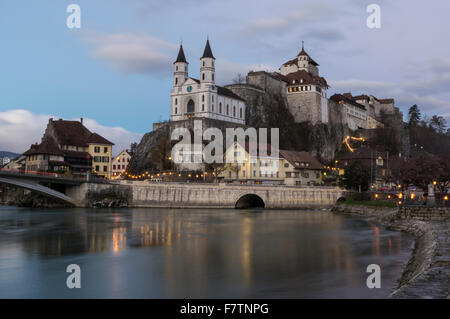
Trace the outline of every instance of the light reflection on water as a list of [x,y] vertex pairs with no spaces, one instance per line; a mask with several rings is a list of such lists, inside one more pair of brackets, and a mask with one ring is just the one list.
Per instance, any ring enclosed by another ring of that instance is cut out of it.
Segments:
[[[260,210],[208,210],[130,209],[112,210],[76,209],[43,211],[0,206],[0,297],[113,298],[122,297],[163,298],[382,298],[389,294],[401,274],[402,268],[409,257],[412,239],[404,234],[388,231],[361,220],[340,217],[326,211]],[[382,272],[382,289],[368,289],[366,285],[366,266],[373,263],[380,264]],[[73,263],[80,265],[82,272],[82,288],[69,290],[65,285],[67,275],[66,266]]]

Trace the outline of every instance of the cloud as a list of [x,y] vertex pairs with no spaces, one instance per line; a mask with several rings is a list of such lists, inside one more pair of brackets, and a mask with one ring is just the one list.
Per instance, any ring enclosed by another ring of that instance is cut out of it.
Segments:
[[113,69],[123,73],[134,74],[169,74],[173,57],[176,52],[177,46],[147,35],[140,35],[131,33],[111,34],[106,34],[95,32],[86,33],[84,41],[93,47],[91,54],[93,58],[100,60],[104,62]]
[[[22,153],[28,149],[32,143],[40,142],[48,122],[48,118],[59,118],[59,116],[39,114],[35,114],[27,110],[21,109],[15,109],[2,112],[0,112],[0,150]],[[123,149],[129,148],[129,145],[133,142],[139,142],[143,134],[134,133],[120,127],[110,127],[99,124],[96,120],[86,118],[84,121],[85,126],[90,130],[99,134],[106,138],[115,144],[113,150],[114,153],[118,153]],[[75,121],[80,119],[71,119]]]

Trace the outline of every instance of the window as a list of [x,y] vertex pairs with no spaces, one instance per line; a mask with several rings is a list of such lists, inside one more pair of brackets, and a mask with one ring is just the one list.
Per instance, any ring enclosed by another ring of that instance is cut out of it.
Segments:
[[212,104],[212,112],[214,112],[214,104]]
[[229,115],[229,106],[227,103],[226,110],[226,115]]
[[246,170],[242,171],[243,177],[246,177],[246,171],[244,171]]
[[236,117],[236,106],[234,106],[233,109],[233,117]]
[[175,83],[177,86],[178,82],[178,78],[175,78]]
[[124,165],[122,165],[122,169],[125,169],[127,167]]
[[178,66],[176,66],[176,71],[178,71]]
[[104,153],[108,153],[108,147],[104,147]]
[[203,66],[205,66],[205,61],[203,61]]
[[212,95],[212,102],[214,102],[214,95]]
[[116,165],[113,165],[113,170],[117,169],[116,168]]
[[202,80],[205,80],[205,74],[203,72],[202,76]]
[[103,166],[103,171],[106,172],[108,171],[108,167],[107,166]]
[[242,108],[240,108],[240,118],[242,118],[243,113],[242,112]]
[[187,105],[187,113],[194,113],[195,111],[195,105],[192,99],[190,99]]
[[175,105],[177,105],[177,98],[175,98]]
[[202,102],[206,101],[205,100],[205,96],[203,94],[202,96]]
[[103,157],[102,158],[102,162],[104,163],[108,163],[109,161],[109,157],[105,156]]
[[219,103],[219,113],[222,114],[222,103]]
[[99,171],[100,169],[98,165],[96,165],[95,168],[96,171]]
[[175,107],[175,114],[177,114],[177,107]]
[[212,75],[212,81],[214,81],[214,72]]
[[94,146],[94,152],[96,153],[100,153],[100,147],[96,146],[95,148]]
[[117,161],[120,162],[121,161],[119,157]]
[[289,167],[289,165],[290,164],[286,163],[284,165],[285,168]]
[[202,111],[204,111],[204,107],[205,108],[203,103],[202,106]]
[[95,156],[94,158],[94,162],[101,162],[101,157],[99,156]]
[[253,171],[253,177],[256,177],[256,171]]

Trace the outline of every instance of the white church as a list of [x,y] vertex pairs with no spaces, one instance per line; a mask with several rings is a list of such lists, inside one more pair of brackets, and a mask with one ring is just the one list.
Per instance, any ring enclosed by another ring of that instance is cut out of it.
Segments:
[[200,79],[196,79],[188,76],[188,66],[182,45],[181,44],[176,61],[174,63],[174,85],[171,91],[171,102],[170,121],[178,121],[185,120],[196,117],[202,117],[241,124],[245,124],[245,112],[246,106],[245,101],[231,91],[215,84],[215,57],[213,56],[209,41],[207,40],[203,55],[200,59]]

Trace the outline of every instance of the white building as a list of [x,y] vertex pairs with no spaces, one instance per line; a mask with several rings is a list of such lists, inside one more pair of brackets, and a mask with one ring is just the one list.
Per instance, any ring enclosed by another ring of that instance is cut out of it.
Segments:
[[174,86],[171,92],[171,100],[170,121],[176,121],[185,120],[194,117],[202,117],[242,124],[245,124],[245,113],[246,105],[244,100],[226,88],[215,85],[215,60],[208,40],[207,40],[203,55],[200,59],[201,64],[200,71],[200,80],[188,76],[188,66],[182,45],[180,47],[177,59],[174,63]]
[[354,100],[350,93],[346,93],[342,94],[335,94],[329,99],[336,102],[342,106],[342,112],[344,112],[344,120],[350,130],[364,129],[368,128],[368,117],[366,108],[364,105],[360,104]]
[[131,156],[128,152],[128,150],[123,150],[116,156],[112,159],[112,176],[114,177],[118,176],[125,171],[130,161],[131,157]]

